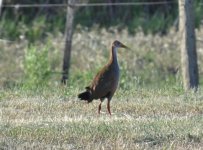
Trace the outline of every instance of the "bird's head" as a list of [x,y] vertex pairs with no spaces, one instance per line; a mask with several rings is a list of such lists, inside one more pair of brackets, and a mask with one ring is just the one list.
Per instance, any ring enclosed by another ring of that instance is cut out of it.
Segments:
[[123,48],[130,49],[119,41],[117,40],[116,40],[112,43],[112,47],[113,46],[117,48]]

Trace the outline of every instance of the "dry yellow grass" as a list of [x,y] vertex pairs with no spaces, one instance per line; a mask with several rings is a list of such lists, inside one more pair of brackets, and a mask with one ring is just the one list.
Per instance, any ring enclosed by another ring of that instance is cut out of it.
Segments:
[[[102,108],[103,113],[99,116],[97,112],[98,101],[88,104],[78,100],[77,97],[78,89],[61,88],[59,86],[54,93],[50,93],[50,88],[42,91],[36,96],[30,94],[22,91],[1,91],[6,94],[1,97],[0,104],[1,111],[0,114],[0,149],[60,149],[200,149],[203,145],[203,107],[202,94],[201,90],[197,93],[190,92],[186,93],[176,93],[160,90],[154,90],[140,89],[128,91],[128,95],[120,89],[112,101],[112,117],[106,113],[106,101],[103,103]],[[70,92],[71,93],[67,96],[61,94]]]

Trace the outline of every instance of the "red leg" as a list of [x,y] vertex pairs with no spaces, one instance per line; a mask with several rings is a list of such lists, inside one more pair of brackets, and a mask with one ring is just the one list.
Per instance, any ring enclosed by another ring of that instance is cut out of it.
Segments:
[[100,114],[102,101],[101,101],[98,107],[98,114]]
[[110,104],[110,100],[108,99],[107,105],[107,109],[110,115],[111,115]]

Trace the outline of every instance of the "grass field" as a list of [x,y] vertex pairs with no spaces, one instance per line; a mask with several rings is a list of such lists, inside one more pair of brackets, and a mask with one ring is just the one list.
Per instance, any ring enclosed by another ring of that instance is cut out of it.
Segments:
[[129,91],[118,90],[111,103],[113,115],[109,116],[106,110],[106,100],[102,106],[102,114],[98,116],[97,111],[98,101],[88,104],[77,99],[78,89],[73,89],[62,87],[55,89],[48,89],[38,92],[26,92],[18,90],[12,91],[13,90],[1,91],[0,108],[1,106],[0,119],[0,149],[89,149],[201,149],[203,145],[203,95],[202,90],[196,93],[191,92],[185,93],[174,90],[163,90],[137,89]]
[[[54,35],[48,33],[46,38],[31,44],[25,38],[15,42],[3,42],[0,47],[0,149],[100,149],[198,149],[202,149],[203,145],[203,95],[202,84],[195,94],[193,91],[183,92],[180,74],[180,58],[178,45],[180,41],[176,31],[172,29],[166,36],[154,35],[144,35],[142,31],[136,33],[136,35],[129,35],[126,29],[119,32],[113,28],[108,31],[105,29],[98,29],[86,30],[78,27],[75,32],[73,39],[73,46],[70,75],[68,85],[64,87],[59,84],[61,76],[62,51],[64,43],[62,34]],[[118,56],[121,72],[120,85],[111,103],[112,112],[112,116],[108,116],[106,108],[106,100],[102,106],[102,115],[97,114],[98,101],[88,104],[77,99],[77,94],[83,90],[85,86],[89,83],[98,70],[108,60],[109,48],[110,43],[117,38],[132,49],[129,51],[119,51]],[[202,54],[202,43],[197,41],[197,45],[200,81],[202,82],[203,67],[201,66],[203,59]],[[46,86],[33,85],[37,82],[40,82],[44,80],[43,74],[46,69],[50,69],[52,74],[46,79]],[[203,35],[202,27],[197,32],[197,38]],[[39,52],[41,59],[36,56],[35,49]],[[43,49],[49,50],[42,54],[40,53]],[[24,61],[26,60],[31,57],[30,61]],[[31,52],[29,56],[25,54]],[[40,64],[45,64],[41,68]]]

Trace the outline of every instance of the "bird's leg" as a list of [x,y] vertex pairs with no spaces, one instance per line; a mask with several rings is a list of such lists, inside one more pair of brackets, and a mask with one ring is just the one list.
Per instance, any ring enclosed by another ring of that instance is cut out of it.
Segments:
[[98,114],[100,114],[101,109],[102,99],[98,107]]
[[108,99],[107,104],[107,109],[110,115],[111,115],[110,104],[110,99]]

